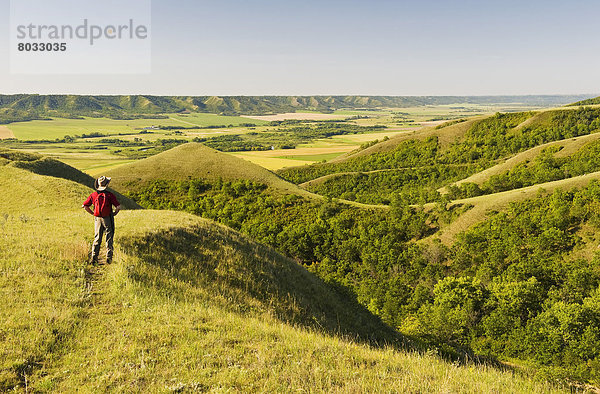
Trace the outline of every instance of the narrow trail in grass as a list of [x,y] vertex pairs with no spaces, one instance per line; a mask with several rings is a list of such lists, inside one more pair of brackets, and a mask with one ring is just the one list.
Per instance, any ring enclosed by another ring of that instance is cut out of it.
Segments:
[[[435,167],[434,165],[430,165],[426,166],[404,167],[395,168],[383,169],[364,171],[352,171],[332,173],[304,182],[297,185],[304,188],[317,185],[322,183],[330,179],[335,178],[341,176],[349,175],[370,174],[378,173],[383,172],[396,172],[401,171],[412,170],[425,169]],[[470,164],[449,164],[451,165],[446,165],[446,167],[464,167]]]
[[[42,373],[42,376],[46,376],[50,371],[64,368],[56,368],[63,365],[65,359],[69,357],[73,350],[76,346],[80,336],[96,317],[102,315],[106,316],[111,311],[105,296],[106,290],[106,274],[111,265],[106,264],[106,257],[101,257],[98,264],[92,265],[87,262],[80,268],[81,288],[81,292],[77,304],[77,309],[75,313],[75,318],[70,328],[70,330],[57,337],[49,352],[44,359],[39,362],[38,366]],[[54,379],[58,378],[51,373],[47,376]]]
[[169,119],[182,123],[187,124],[193,126],[198,126],[200,125],[189,122],[178,119],[171,117],[169,117]]

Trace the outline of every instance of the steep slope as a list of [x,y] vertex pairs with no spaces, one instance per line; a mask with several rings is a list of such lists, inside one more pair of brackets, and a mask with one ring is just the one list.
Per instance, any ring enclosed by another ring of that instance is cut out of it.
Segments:
[[0,308],[3,318],[0,322],[0,390],[68,391],[207,391],[211,390],[258,391],[458,391],[547,392],[554,388],[511,373],[473,364],[463,368],[440,359],[376,346],[376,341],[394,343],[396,337],[376,319],[328,287],[293,262],[225,227],[182,213],[154,211],[125,211],[117,217],[119,251],[112,265],[91,270],[84,266],[91,234],[91,220],[83,211],[72,209],[91,189],[70,181],[40,175],[7,165],[0,172],[0,241]]
[[485,220],[490,212],[495,212],[502,211],[511,203],[522,201],[533,198],[539,194],[543,194],[550,193],[558,189],[564,190],[568,190],[579,187],[585,186],[595,179],[600,179],[600,171],[571,178],[544,183],[517,189],[481,196],[455,200],[449,203],[448,206],[468,205],[472,207],[447,226],[443,226],[438,234],[429,238],[428,240],[438,238],[445,244],[449,246],[455,241],[457,235],[467,230],[477,224]]

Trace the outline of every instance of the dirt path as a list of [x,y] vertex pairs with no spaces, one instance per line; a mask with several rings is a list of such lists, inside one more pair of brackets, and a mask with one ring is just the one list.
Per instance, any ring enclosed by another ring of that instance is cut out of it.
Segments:
[[15,138],[15,136],[13,132],[6,126],[0,126],[0,139],[4,139]]
[[[297,185],[304,188],[317,185],[322,183],[329,179],[334,178],[340,176],[348,175],[369,174],[377,173],[382,172],[393,172],[411,170],[430,168],[434,166],[421,166],[417,167],[410,167],[387,169],[382,169],[366,171],[357,171],[341,172],[329,174],[316,178]],[[446,167],[456,167],[467,166],[467,164],[451,164]]]
[[[458,186],[464,183],[475,183],[479,185],[490,179],[493,175],[497,175],[508,171],[523,162],[532,160],[540,154],[545,149],[552,146],[563,147],[560,151],[555,154],[555,157],[564,157],[569,156],[576,152],[588,143],[600,139],[600,132],[596,133],[590,134],[564,140],[555,141],[540,145],[525,151],[517,154],[498,164],[478,173],[474,174],[469,177],[451,184]],[[442,193],[447,193],[446,186],[437,190]]]
[[196,124],[189,122],[178,119],[171,117],[168,118],[175,121],[197,127],[202,127],[197,124]]
[[442,228],[439,235],[439,239],[446,245],[451,245],[457,235],[478,223],[485,220],[488,214],[491,210],[498,211],[507,207],[512,202],[522,201],[534,197],[541,191],[546,193],[550,193],[559,188],[572,188],[586,186],[592,179],[600,179],[600,171],[591,173],[571,178],[549,182],[507,191],[465,199],[455,200],[449,203],[449,206],[457,205],[472,204],[473,208],[461,215],[449,225]]
[[242,117],[257,120],[272,121],[295,120],[327,120],[346,119],[352,115],[340,115],[317,113],[305,113],[299,112],[297,113],[287,113],[271,115],[257,115],[259,116],[242,115]]

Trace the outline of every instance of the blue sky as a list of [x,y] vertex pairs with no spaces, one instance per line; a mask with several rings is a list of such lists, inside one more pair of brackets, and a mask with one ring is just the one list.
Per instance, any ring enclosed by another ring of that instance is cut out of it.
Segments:
[[152,73],[136,75],[11,75],[9,71],[9,0],[0,0],[0,24],[6,27],[0,35],[0,93],[158,94],[191,95],[302,95],[325,94],[422,95],[568,94],[600,92],[600,48],[597,19],[600,14],[600,2],[588,0],[572,1],[454,1],[320,0],[287,1],[263,0],[180,1],[152,0]]

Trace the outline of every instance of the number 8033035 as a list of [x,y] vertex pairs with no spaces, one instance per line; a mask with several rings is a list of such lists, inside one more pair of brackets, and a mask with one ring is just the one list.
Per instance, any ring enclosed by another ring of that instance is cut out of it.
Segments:
[[67,46],[66,43],[45,43],[18,43],[17,47],[18,51],[32,52],[62,52],[67,50]]

